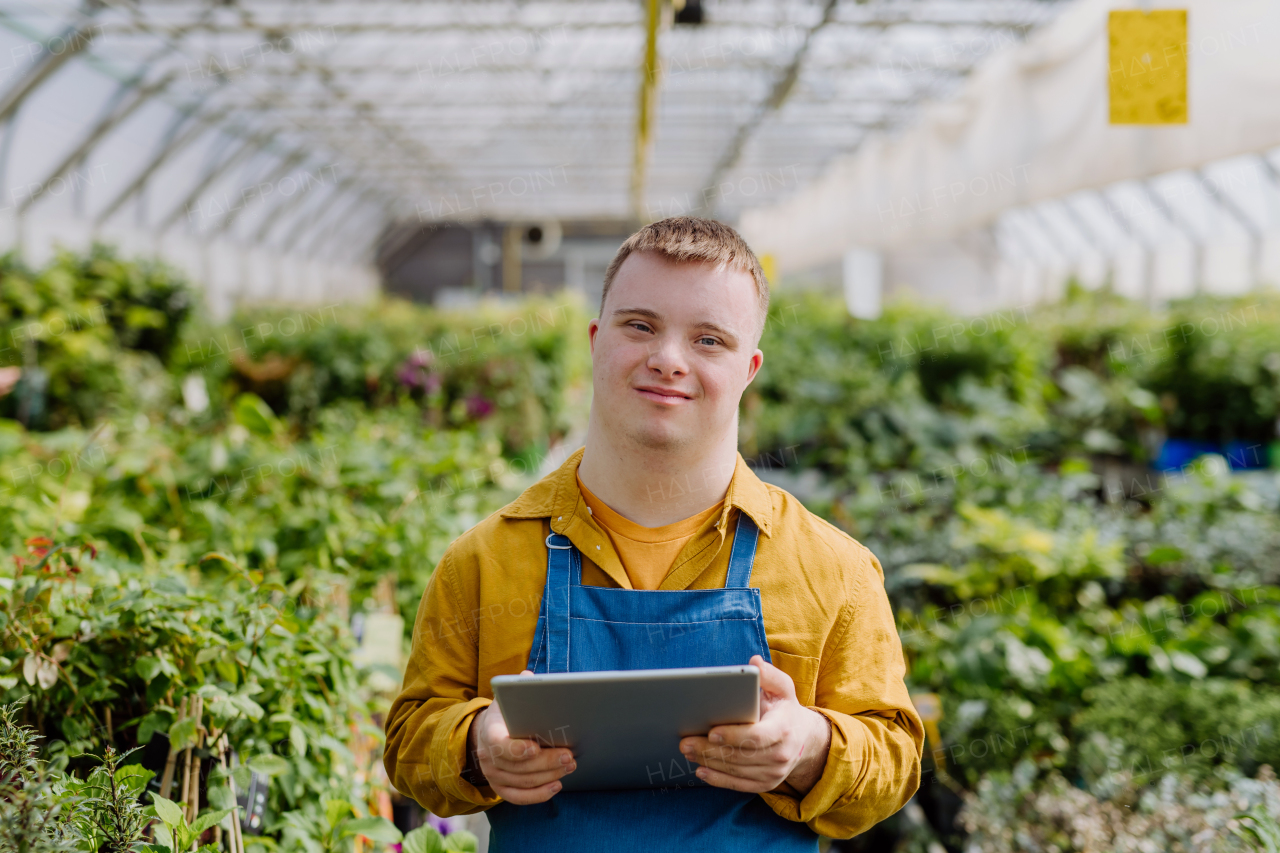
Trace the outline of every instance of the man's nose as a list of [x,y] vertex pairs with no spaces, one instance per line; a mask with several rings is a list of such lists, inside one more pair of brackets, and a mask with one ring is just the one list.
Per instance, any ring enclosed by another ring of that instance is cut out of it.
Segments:
[[654,340],[650,345],[650,349],[647,365],[649,369],[665,376],[682,375],[688,372],[687,357],[681,342],[677,339],[669,337],[663,337]]

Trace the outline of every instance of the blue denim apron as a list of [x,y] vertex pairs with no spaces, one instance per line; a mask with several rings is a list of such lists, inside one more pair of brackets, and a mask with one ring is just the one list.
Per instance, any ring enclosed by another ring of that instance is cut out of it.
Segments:
[[[739,513],[724,589],[649,591],[581,585],[581,555],[565,535],[549,534],[547,579],[528,667],[536,673],[642,669],[746,664],[755,653],[771,661],[764,628],[759,590],[748,587],[759,530],[746,513]],[[679,758],[683,767],[672,769],[672,787],[634,791],[560,792],[546,803],[524,806],[501,803],[487,812],[492,828],[489,849],[495,853],[562,853],[566,851],[652,852],[656,850],[817,852],[817,836],[806,825],[779,817],[759,796],[709,786],[695,778],[696,765]]]

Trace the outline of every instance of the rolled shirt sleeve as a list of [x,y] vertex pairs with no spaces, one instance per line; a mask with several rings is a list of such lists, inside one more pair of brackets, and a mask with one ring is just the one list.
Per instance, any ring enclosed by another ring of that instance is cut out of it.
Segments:
[[473,813],[502,801],[487,786],[478,788],[463,779],[470,722],[493,700],[476,695],[478,656],[474,623],[469,625],[457,594],[452,552],[447,553],[434,573],[420,605],[403,687],[387,715],[385,763],[392,785],[441,817]]
[[784,789],[762,795],[775,812],[788,819],[805,822],[819,835],[846,839],[864,831],[902,808],[919,787],[924,730],[904,685],[905,663],[878,561],[860,545],[866,569],[855,573],[854,590],[842,616],[842,624],[828,643],[820,671],[813,710],[823,713],[831,722],[831,745],[821,778],[803,798]]

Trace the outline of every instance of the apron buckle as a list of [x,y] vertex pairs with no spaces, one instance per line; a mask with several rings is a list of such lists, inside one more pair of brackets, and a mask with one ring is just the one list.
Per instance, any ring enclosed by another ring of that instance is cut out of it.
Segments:
[[552,533],[547,536],[545,541],[546,545],[549,549],[566,550],[572,548],[572,544],[560,545],[553,544],[551,540],[554,537],[560,536],[563,538],[561,534]]

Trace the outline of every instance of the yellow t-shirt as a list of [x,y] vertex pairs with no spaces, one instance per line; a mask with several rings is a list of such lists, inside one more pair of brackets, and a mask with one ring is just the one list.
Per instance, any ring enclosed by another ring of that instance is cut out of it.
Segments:
[[723,500],[693,516],[664,526],[652,528],[642,526],[625,518],[610,508],[586,488],[579,477],[577,485],[594,519],[608,535],[634,588],[638,590],[657,590],[668,574],[685,544],[721,515]]

